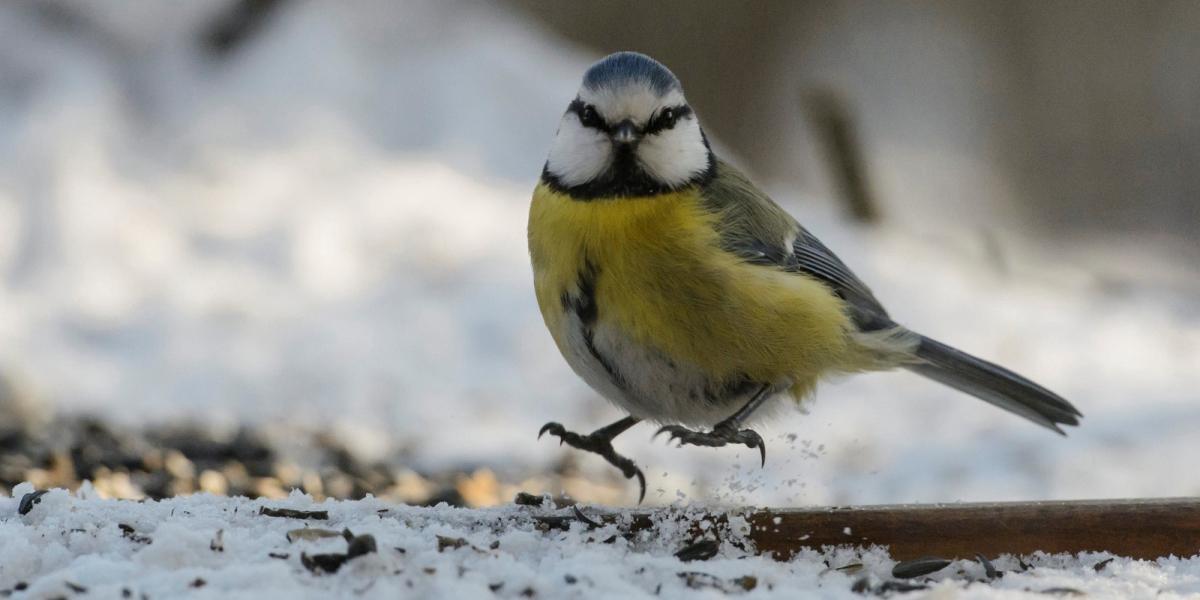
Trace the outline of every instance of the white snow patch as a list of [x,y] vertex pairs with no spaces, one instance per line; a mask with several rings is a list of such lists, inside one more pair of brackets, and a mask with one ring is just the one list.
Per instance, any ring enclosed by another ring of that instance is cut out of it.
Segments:
[[[664,512],[657,513],[658,529],[626,539],[619,524],[592,529],[577,520],[566,530],[539,530],[534,515],[570,516],[571,509],[534,509],[512,506],[489,509],[422,508],[389,504],[372,499],[316,502],[298,493],[278,502],[197,495],[156,502],[86,499],[53,489],[24,516],[17,513],[19,498],[0,497],[0,591],[24,587],[23,597],[73,596],[72,586],[86,588],[88,597],[143,597],[319,598],[331,596],[377,598],[520,598],[530,589],[534,597],[643,598],[709,597],[745,594],[758,598],[857,598],[850,588],[863,577],[873,586],[890,579],[894,562],[883,549],[807,551],[784,563],[740,550],[746,532],[727,528],[718,554],[710,560],[682,562],[673,554],[692,541],[688,529]],[[1016,557],[1002,557],[992,562],[1005,576],[986,584],[982,565],[961,560],[931,576],[931,597],[1010,598],[1053,588],[1072,588],[1093,597],[1178,598],[1200,593],[1200,557],[1141,561],[1090,553],[1077,556],[1040,554],[1024,559],[1034,567],[1021,573]],[[377,551],[349,560],[335,574],[314,573],[302,564],[301,554],[346,553],[348,543],[341,537],[289,542],[287,532],[308,527],[373,536]],[[301,520],[259,515],[260,507],[327,511],[329,520]],[[1098,571],[1094,565],[1108,558],[1114,559]],[[595,516],[601,509],[582,507]],[[20,494],[33,489],[22,484]]]
[[[62,3],[91,33],[69,31],[28,3],[0,3],[0,346],[0,373],[67,411],[91,411],[129,423],[156,423],[184,418],[318,428],[338,435],[366,455],[403,451],[415,467],[486,466],[517,479],[546,468],[569,452],[534,434],[549,419],[583,432],[621,417],[576,379],[554,348],[535,307],[524,239],[526,206],[561,114],[591,56],[488,6],[370,0],[285,3],[256,39],[223,62],[202,54],[199,35],[228,2],[147,1],[131,12],[123,0]],[[1063,440],[982,403],[908,374],[875,374],[823,386],[808,415],[785,415],[763,429],[769,448],[766,470],[744,449],[671,448],[650,442],[651,428],[635,427],[616,444],[646,469],[652,504],[688,497],[724,505],[893,502],[1186,495],[1200,494],[1200,472],[1162,458],[1193,455],[1200,418],[1200,321],[1195,284],[1149,243],[1048,249],[1000,232],[859,231],[835,219],[825,204],[779,189],[775,196],[861,274],[901,323],[1026,374],[1076,402],[1087,418]],[[1115,279],[1104,265],[1069,257],[1115,255],[1125,261]],[[603,460],[574,452],[590,476],[613,475]]]

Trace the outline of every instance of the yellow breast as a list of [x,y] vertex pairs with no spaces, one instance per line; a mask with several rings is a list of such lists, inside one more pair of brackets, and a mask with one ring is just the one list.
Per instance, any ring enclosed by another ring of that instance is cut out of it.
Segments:
[[652,197],[578,201],[539,185],[533,196],[529,225],[529,240],[537,297],[545,322],[562,351],[565,341],[563,295],[575,293],[579,276],[589,263],[596,273],[595,294],[599,322],[615,327],[641,344],[658,349],[672,359],[692,364],[717,378],[745,376],[767,383],[787,377],[808,388],[820,374],[848,362],[852,353],[847,336],[848,323],[842,302],[819,282],[797,274],[746,263],[718,247],[717,216],[703,209],[697,191],[689,190]]

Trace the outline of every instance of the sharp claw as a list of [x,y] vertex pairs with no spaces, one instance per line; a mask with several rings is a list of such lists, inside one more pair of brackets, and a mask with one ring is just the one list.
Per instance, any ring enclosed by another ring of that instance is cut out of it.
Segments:
[[766,450],[764,441],[758,433],[751,430],[745,430],[746,437],[749,438],[745,443],[750,448],[756,448],[760,449],[761,461],[760,467],[765,467]]
[[[587,451],[598,455],[606,459],[611,465],[620,469],[627,479],[637,478],[640,486],[639,495],[639,504],[644,500],[646,489],[646,479],[641,470],[630,460],[616,453],[611,444],[611,438],[605,437],[595,437],[591,435],[581,435],[568,431],[559,422],[548,422],[539,430],[538,439],[547,433],[551,433],[559,438],[559,446],[566,444],[574,448]],[[665,426],[659,433],[666,431]]]
[[[562,426],[556,422],[549,422],[542,426],[542,427],[539,431],[537,438],[540,440],[542,436],[548,432],[553,433],[556,428],[561,430]],[[561,439],[560,444],[561,446]]]
[[658,429],[652,437],[652,441],[656,440],[659,436],[668,431],[670,428],[669,426],[665,426]]
[[686,433],[678,430],[671,430],[670,434],[670,438],[668,443],[675,442],[679,442],[680,448],[684,443]]

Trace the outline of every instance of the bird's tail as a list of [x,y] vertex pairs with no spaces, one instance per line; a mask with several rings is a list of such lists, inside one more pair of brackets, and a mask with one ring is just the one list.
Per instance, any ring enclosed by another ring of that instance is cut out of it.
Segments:
[[907,369],[976,397],[1064,435],[1059,425],[1077,425],[1082,414],[1068,401],[1032,381],[998,365],[983,360],[927,337],[921,336],[915,352],[919,361],[905,365]]

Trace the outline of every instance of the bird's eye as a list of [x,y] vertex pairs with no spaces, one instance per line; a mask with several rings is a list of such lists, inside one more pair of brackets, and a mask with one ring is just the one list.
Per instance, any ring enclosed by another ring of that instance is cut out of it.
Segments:
[[658,111],[653,117],[646,131],[647,134],[655,134],[662,131],[674,128],[680,118],[682,118],[690,114],[690,109],[686,106],[666,107]]
[[603,124],[602,120],[593,106],[588,105],[583,108],[580,117],[581,122],[585,127],[596,128],[600,128]]

